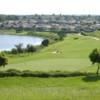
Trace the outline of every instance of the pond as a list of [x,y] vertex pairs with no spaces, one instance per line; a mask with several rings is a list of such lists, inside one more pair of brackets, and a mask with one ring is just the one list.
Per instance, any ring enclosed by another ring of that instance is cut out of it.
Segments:
[[26,47],[27,44],[31,44],[35,46],[38,45],[40,45],[43,40],[42,38],[30,36],[23,36],[9,35],[0,35],[0,51],[6,50],[10,50],[15,47],[15,45],[22,43],[24,48],[25,47]]

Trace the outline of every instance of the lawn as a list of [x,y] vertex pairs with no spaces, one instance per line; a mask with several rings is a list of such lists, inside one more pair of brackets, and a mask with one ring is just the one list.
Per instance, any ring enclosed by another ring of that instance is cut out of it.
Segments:
[[[93,68],[90,61],[88,57],[90,53],[94,48],[99,48],[100,50],[100,40],[96,40],[87,36],[83,37],[85,36],[72,35],[68,35],[64,40],[51,45],[47,47],[41,51],[36,53],[30,54],[14,55],[16,56],[10,55],[9,58],[9,64],[4,68],[0,68],[0,70],[13,69],[25,70],[42,71],[54,71],[58,70],[67,71],[95,71],[96,67]],[[76,39],[77,38],[79,39]]]

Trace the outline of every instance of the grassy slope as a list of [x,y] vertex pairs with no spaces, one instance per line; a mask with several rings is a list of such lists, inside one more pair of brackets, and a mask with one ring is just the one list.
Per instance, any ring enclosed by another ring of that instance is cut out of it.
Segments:
[[[87,71],[88,68],[90,72],[91,71],[94,71],[95,67],[88,67],[92,65],[91,64],[88,58],[88,56],[92,49],[97,48],[99,48],[100,50],[100,40],[97,41],[97,40],[87,37],[81,36],[71,35],[67,37],[66,37],[64,41],[56,43],[56,44],[51,45],[48,47],[44,49],[39,53],[31,54],[29,55],[25,54],[27,55],[15,56],[16,57],[12,56],[9,59],[9,63],[6,67],[5,69],[14,68],[22,70],[27,70],[25,69],[33,70],[38,71],[36,70],[48,71],[55,70],[59,70],[76,71]],[[80,38],[76,40],[73,38],[77,37]],[[58,53],[54,54],[55,51],[58,51]],[[5,68],[1,68],[1,70],[3,69]]]
[[26,78],[14,77],[10,77],[8,78],[0,78],[0,100],[99,100],[100,96],[100,85],[99,87],[100,82],[100,78],[96,79],[96,77],[86,78],[88,77],[76,77],[70,78],[72,77],[66,78]]
[[0,34],[5,35],[3,34],[8,35],[6,34],[11,35],[24,35],[25,37],[25,35],[29,36],[33,36],[38,37],[45,38],[49,39],[50,44],[57,42],[55,40],[55,39],[59,39],[59,37],[56,33],[50,32],[38,32],[24,31],[16,32],[16,30],[14,29],[0,29]]
[[38,32],[24,31],[25,30],[17,32],[16,31],[15,29],[0,29],[0,34],[4,34],[8,35],[6,34],[13,35],[23,35],[36,36],[47,38],[48,38],[52,39],[56,37],[57,38],[58,38],[57,34],[56,34],[52,32]]
[[21,31],[23,32],[16,33],[16,30],[14,29],[0,29],[0,34],[4,34],[8,35],[6,34],[11,35],[27,35],[27,32],[25,31]]
[[[100,97],[100,78],[98,78],[94,76],[95,77],[79,77],[59,78],[30,78],[12,77],[0,78],[0,100],[98,100]],[[9,57],[9,64],[5,69],[5,70],[10,68],[15,68],[23,70],[27,69],[32,70],[40,70],[47,71],[56,70],[60,70],[77,71],[75,70],[82,71],[94,71],[95,67],[88,67],[91,66],[91,65],[88,58],[88,54],[90,53],[92,49],[96,48],[100,48],[100,40],[98,41],[91,38],[85,37],[79,37],[79,39],[75,40],[73,38],[78,36],[70,36],[66,38],[65,39],[65,40],[61,42],[51,45],[43,50],[39,53],[27,55],[14,56]],[[60,52],[56,54],[52,53],[55,51],[56,51],[57,50]],[[5,68],[0,68],[0,70],[4,70],[4,69]]]
[[100,31],[96,31],[94,32],[86,33],[87,35],[96,37],[100,38]]

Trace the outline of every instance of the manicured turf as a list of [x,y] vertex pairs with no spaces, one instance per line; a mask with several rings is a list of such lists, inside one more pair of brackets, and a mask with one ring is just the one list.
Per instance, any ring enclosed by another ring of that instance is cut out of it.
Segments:
[[[4,68],[0,68],[0,70],[12,69],[27,70],[42,71],[51,71],[58,70],[75,71],[92,71],[96,68],[89,67],[91,66],[91,62],[89,60],[88,56],[90,53],[94,48],[99,48],[100,50],[100,40],[96,40],[87,36],[69,35],[64,39],[65,40],[54,44],[44,49],[40,52],[32,54],[27,54],[12,56],[9,57],[9,64]],[[79,39],[74,39],[77,38]],[[88,69],[90,70],[87,70]]]
[[85,67],[86,69],[86,67],[91,65],[91,63],[86,59],[45,59],[41,60],[29,61],[22,63],[24,62],[20,63],[22,62],[15,64],[10,64],[5,68],[1,68],[1,70],[11,69],[26,70],[41,71],[78,71],[84,68]]
[[14,77],[11,77],[7,78],[0,78],[0,100],[99,100],[100,96],[100,76],[99,78],[93,77],[77,77],[71,78],[73,77],[65,78],[28,78]]
[[[0,78],[0,100],[99,100],[100,96],[100,77],[92,76],[89,76],[85,77],[77,77],[57,78],[36,78],[24,77],[26,78],[18,77],[10,77]],[[96,65],[91,65],[91,63],[89,60],[88,56],[90,53],[94,48],[99,48],[100,50],[100,40],[96,40],[93,38],[75,35],[69,35],[69,36],[64,39],[64,40],[49,46],[44,49],[40,52],[39,52],[32,54],[12,55],[9,56],[9,64],[4,68],[0,68],[0,70],[15,69],[24,70],[43,71],[68,71],[72,72],[76,71],[91,72],[96,72]]]

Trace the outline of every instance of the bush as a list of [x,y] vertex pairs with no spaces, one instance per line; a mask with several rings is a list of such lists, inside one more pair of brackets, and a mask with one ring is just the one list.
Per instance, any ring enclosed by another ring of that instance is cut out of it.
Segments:
[[6,70],[5,73],[6,75],[4,76],[20,76],[21,75],[21,71],[14,69],[8,69],[10,70]]
[[28,44],[26,48],[26,50],[28,53],[32,52],[36,52],[36,48],[32,45]]
[[57,33],[59,37],[60,40],[63,40],[66,35],[66,31],[62,30],[60,31],[57,32]]
[[88,35],[84,32],[81,32],[81,35],[86,36]]
[[17,54],[18,53],[17,49],[13,48],[11,51],[12,54]]
[[3,71],[0,71],[0,77],[5,77],[6,75],[7,74]]
[[16,69],[9,69],[4,72],[8,72],[11,73],[9,72],[17,73],[21,73],[21,71]]
[[[24,45],[21,44],[15,45],[16,48],[13,48],[10,52],[9,50],[9,54],[15,54],[28,53],[36,52],[37,51],[37,47],[33,46],[34,45],[29,44],[24,48],[21,47]],[[7,51],[6,53],[8,53]]]
[[42,42],[43,47],[44,46],[48,46],[49,44],[49,40],[48,39],[44,39]]
[[26,70],[22,72],[21,76],[24,77],[49,77],[49,74],[48,73],[36,71],[34,72],[27,70]]
[[54,77],[67,77],[69,73],[70,72],[66,72],[56,71],[52,71],[48,73],[51,75],[49,76]]
[[35,72],[34,73],[34,77],[41,77],[45,78],[50,77],[50,74],[47,72],[41,72],[37,71]]
[[14,69],[10,69],[5,71],[0,71],[0,77],[11,77],[15,76],[28,77],[39,77],[43,78],[54,77],[69,77],[82,76],[93,75],[93,73],[88,73],[78,72],[74,72],[70,73],[72,72],[61,71],[63,72],[59,71],[54,71],[46,72],[36,71],[34,72],[29,70],[21,71]]
[[29,70],[24,70],[26,71],[22,71],[21,76],[24,77],[33,77],[34,76],[33,72]]
[[24,52],[23,45],[24,44],[19,43],[21,44],[15,45],[15,46],[18,53],[23,53]]
[[73,39],[76,40],[80,38],[76,37]]

